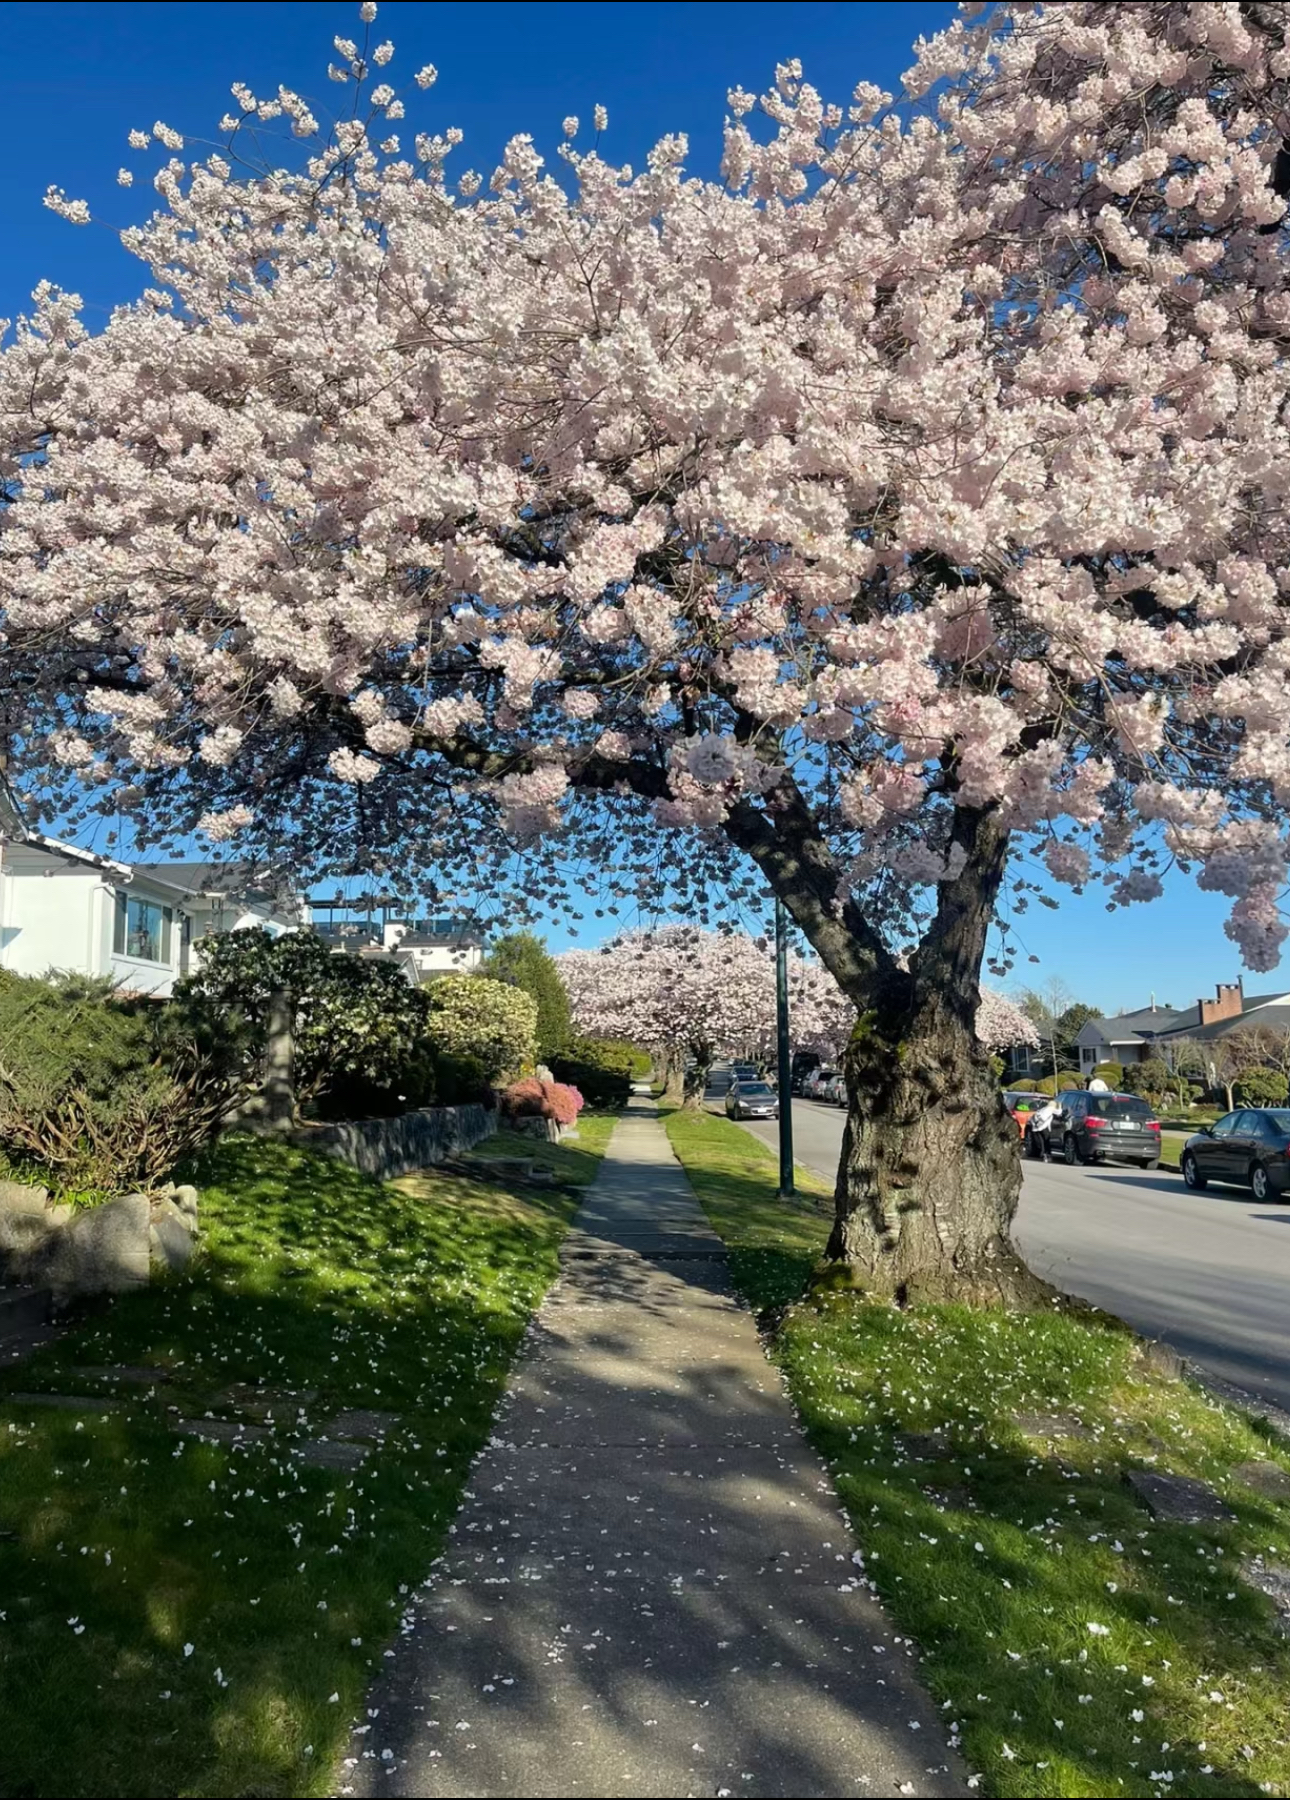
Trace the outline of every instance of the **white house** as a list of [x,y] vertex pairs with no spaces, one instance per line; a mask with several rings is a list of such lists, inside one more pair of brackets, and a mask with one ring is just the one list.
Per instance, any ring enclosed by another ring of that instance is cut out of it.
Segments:
[[315,927],[336,952],[358,955],[366,960],[388,961],[399,967],[410,984],[419,987],[446,973],[474,973],[484,961],[484,938],[467,920],[446,917],[415,920],[388,920],[379,925],[372,921],[343,920]]
[[0,809],[0,968],[36,978],[58,970],[114,979],[121,988],[158,998],[169,997],[176,981],[199,966],[201,940],[210,933],[257,925],[275,935],[309,924],[308,906],[301,900],[276,901],[256,885],[252,872],[203,863],[133,864],[86,851],[28,829],[10,804]]

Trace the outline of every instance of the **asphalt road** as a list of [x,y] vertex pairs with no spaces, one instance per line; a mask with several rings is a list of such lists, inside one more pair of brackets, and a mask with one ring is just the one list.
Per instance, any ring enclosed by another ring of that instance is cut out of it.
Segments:
[[[1204,1194],[1188,1193],[1177,1173],[1107,1165],[1095,1168],[1026,1164],[1016,1237],[1032,1268],[1057,1285],[1123,1317],[1143,1333],[1164,1338],[1188,1358],[1219,1377],[1290,1411],[1290,1203],[1257,1204],[1246,1190],[1212,1185]],[[834,1179],[843,1130],[842,1110],[800,1100],[792,1102],[796,1161]],[[778,1127],[770,1123],[745,1126],[773,1145]]]

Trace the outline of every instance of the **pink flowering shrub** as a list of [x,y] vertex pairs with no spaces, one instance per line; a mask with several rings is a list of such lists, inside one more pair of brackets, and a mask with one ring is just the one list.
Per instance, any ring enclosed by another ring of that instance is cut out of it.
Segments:
[[527,1077],[512,1084],[502,1094],[502,1110],[511,1117],[545,1117],[562,1126],[573,1125],[584,1105],[583,1097],[576,1087],[535,1077]]

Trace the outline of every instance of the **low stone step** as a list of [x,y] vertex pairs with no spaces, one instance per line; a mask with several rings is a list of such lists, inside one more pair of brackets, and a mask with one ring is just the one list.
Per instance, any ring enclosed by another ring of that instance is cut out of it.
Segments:
[[41,1324],[28,1327],[16,1333],[0,1338],[0,1370],[14,1366],[22,1361],[44,1345],[54,1341],[61,1336],[60,1328],[51,1324]]
[[16,1285],[12,1286],[0,1286],[0,1341],[22,1334],[48,1323],[51,1309],[51,1296],[48,1289],[30,1286]]

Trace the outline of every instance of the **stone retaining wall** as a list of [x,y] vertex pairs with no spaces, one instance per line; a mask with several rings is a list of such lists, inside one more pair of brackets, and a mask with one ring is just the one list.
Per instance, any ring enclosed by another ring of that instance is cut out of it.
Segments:
[[398,1116],[326,1124],[293,1133],[289,1140],[305,1148],[329,1155],[364,1173],[385,1180],[408,1174],[473,1147],[497,1130],[497,1112],[476,1103],[454,1107],[418,1109]]

